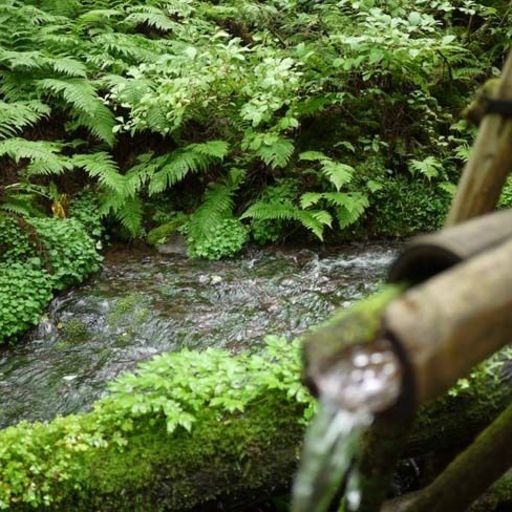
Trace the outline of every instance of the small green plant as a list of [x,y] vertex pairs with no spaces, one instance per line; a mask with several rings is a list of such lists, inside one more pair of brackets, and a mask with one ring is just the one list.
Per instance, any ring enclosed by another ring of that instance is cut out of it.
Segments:
[[220,221],[210,230],[206,236],[196,239],[191,235],[187,235],[188,251],[188,256],[195,258],[203,258],[211,260],[217,260],[232,257],[239,253],[247,242],[249,238],[248,229],[238,219],[232,218],[227,218]]
[[52,281],[55,289],[62,289],[80,282],[88,275],[98,270],[101,259],[96,249],[94,240],[89,236],[80,222],[74,219],[51,219],[31,219],[31,223],[35,228],[43,246],[52,270]]
[[52,278],[46,271],[28,264],[14,263],[0,263],[0,342],[8,340],[13,338],[38,322],[45,307],[52,297]]

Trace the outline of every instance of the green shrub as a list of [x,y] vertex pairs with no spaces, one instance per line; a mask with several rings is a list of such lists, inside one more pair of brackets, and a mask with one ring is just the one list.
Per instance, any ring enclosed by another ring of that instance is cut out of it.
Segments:
[[51,290],[61,290],[69,286],[80,282],[89,274],[99,269],[101,258],[96,249],[94,240],[89,236],[80,222],[75,219],[39,218],[25,219],[0,215],[0,265],[1,269],[0,282],[0,343],[13,338],[37,323],[44,308],[52,297]]
[[55,288],[61,290],[71,285],[79,283],[88,275],[98,270],[101,258],[96,249],[94,240],[89,236],[80,222],[74,219],[57,219],[48,218],[44,219],[31,219],[30,223],[35,227],[43,245],[52,271],[52,281]]
[[218,223],[204,236],[197,239],[190,235],[187,236],[188,250],[188,256],[196,258],[203,258],[211,260],[217,260],[234,256],[240,252],[248,240],[248,229],[237,219],[232,218],[223,220]]
[[73,198],[70,207],[69,215],[80,222],[90,236],[97,241],[104,237],[105,232],[100,211],[100,201],[97,195],[93,192],[84,191]]
[[368,216],[371,227],[374,233],[380,236],[408,236],[424,232],[429,232],[441,228],[444,223],[451,201],[451,195],[440,187],[419,181],[413,181],[403,178],[398,178],[386,181],[385,186],[375,194],[374,205]]
[[0,263],[0,342],[5,341],[19,334],[38,322],[43,311],[52,296],[52,278],[46,271],[28,264],[16,263]]
[[12,216],[4,215],[0,215],[0,262],[15,262],[23,260],[34,255],[34,248],[30,241],[29,234],[20,227],[23,225],[28,226],[23,219]]

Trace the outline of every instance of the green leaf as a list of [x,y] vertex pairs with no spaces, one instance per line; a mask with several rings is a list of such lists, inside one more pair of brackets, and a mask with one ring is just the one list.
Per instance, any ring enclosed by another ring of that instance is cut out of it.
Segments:
[[328,160],[322,162],[322,172],[335,187],[338,192],[345,184],[350,183],[353,177],[354,168],[350,166],[345,164]]
[[329,159],[324,153],[317,151],[309,151],[305,152],[302,152],[299,156],[299,160],[304,161],[318,161],[329,160]]

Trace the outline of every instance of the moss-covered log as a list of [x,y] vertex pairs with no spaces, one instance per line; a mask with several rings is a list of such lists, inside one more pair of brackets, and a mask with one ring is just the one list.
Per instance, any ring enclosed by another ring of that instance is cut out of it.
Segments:
[[272,491],[288,483],[295,468],[303,432],[303,421],[310,399],[298,380],[300,361],[298,345],[273,338],[264,354],[231,356],[227,351],[183,352],[160,356],[140,366],[137,374],[125,374],[112,384],[110,396],[97,403],[91,413],[57,418],[49,424],[22,424],[0,431],[0,508],[8,510],[39,510],[108,511],[187,510],[206,502],[233,496]]

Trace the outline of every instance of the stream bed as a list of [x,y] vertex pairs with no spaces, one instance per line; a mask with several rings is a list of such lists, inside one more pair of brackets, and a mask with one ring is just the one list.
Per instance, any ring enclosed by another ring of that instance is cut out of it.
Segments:
[[329,316],[335,308],[347,306],[375,289],[397,251],[398,245],[370,243],[349,245],[327,251],[289,249],[251,250],[237,259],[218,262],[192,260],[179,256],[165,256],[149,251],[112,250],[107,253],[102,270],[85,284],[56,297],[38,327],[24,340],[0,353],[0,428],[23,420],[51,420],[54,416],[84,410],[105,393],[105,383],[124,370],[134,368],[138,362],[162,352],[175,351],[185,347],[198,350],[213,346],[235,351],[259,349],[266,335],[274,334],[292,337]]

